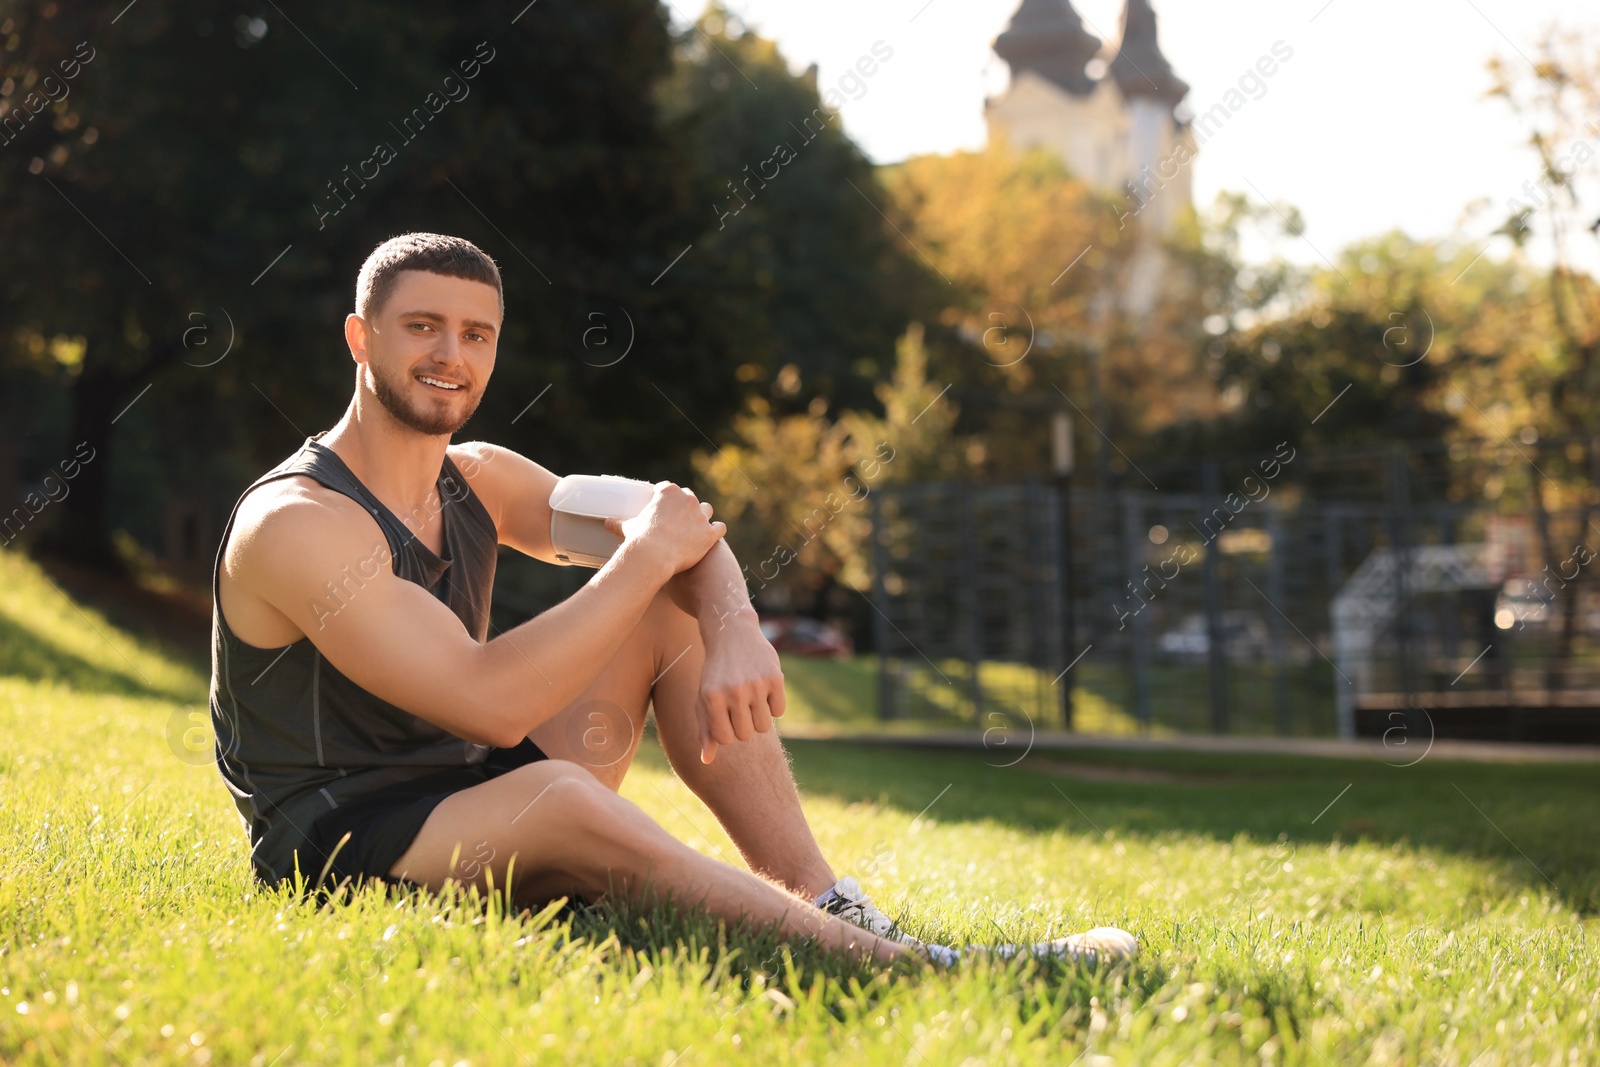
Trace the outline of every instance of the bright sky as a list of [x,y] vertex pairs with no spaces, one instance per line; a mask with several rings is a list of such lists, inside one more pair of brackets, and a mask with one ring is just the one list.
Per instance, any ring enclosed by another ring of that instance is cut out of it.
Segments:
[[[1205,206],[1224,188],[1291,202],[1303,210],[1308,226],[1306,239],[1277,249],[1288,258],[1310,265],[1354,240],[1399,227],[1415,237],[1461,236],[1480,248],[1483,235],[1505,219],[1504,203],[1539,173],[1522,127],[1501,104],[1482,99],[1489,82],[1484,63],[1493,53],[1533,55],[1537,34],[1554,20],[1569,28],[1600,28],[1600,4],[1587,0],[1155,0],[1162,49],[1191,90],[1187,103],[1196,112],[1210,107],[1279,39],[1295,52],[1254,99],[1205,145],[1194,165],[1195,202]],[[881,39],[894,54],[868,82],[865,94],[842,107],[844,127],[872,158],[880,163],[983,145],[983,98],[1004,91],[1008,69],[988,47],[1018,6],[1018,0],[727,0],[727,6],[761,34],[775,39],[796,70],[817,62],[822,87],[832,86]],[[1097,37],[1116,38],[1123,0],[1074,0],[1074,6]],[[1496,206],[1471,221],[1462,217],[1467,204],[1487,196]],[[1505,254],[1503,238],[1488,248],[1491,258]],[[1600,249],[1590,240],[1588,259],[1600,266]]]

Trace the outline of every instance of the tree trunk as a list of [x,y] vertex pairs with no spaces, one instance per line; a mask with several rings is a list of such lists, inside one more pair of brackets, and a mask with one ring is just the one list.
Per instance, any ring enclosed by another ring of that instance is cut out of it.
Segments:
[[1588,549],[1588,536],[1595,503],[1593,494],[1600,485],[1600,438],[1590,438],[1589,445],[1590,486],[1578,519],[1574,552],[1575,557],[1580,546],[1585,550],[1587,558],[1579,563],[1578,571],[1564,591],[1562,626],[1558,649],[1558,658],[1564,667],[1563,679],[1565,687],[1572,687],[1577,679],[1572,657],[1577,628],[1577,620],[1582,585],[1587,575],[1586,566],[1593,557],[1593,552]]
[[[1576,633],[1580,593],[1585,574],[1580,566],[1571,579],[1565,583],[1561,594],[1562,612],[1561,628],[1557,646],[1556,659],[1560,669],[1560,681],[1563,688],[1573,687],[1576,674],[1573,661],[1573,650]],[[1579,544],[1587,549],[1587,538],[1584,534],[1590,517],[1590,506],[1586,504],[1580,518]],[[1574,547],[1574,558],[1578,550]]]
[[58,505],[61,510],[39,546],[45,552],[103,572],[121,574],[125,569],[112,544],[109,514],[112,420],[129,398],[126,381],[86,369],[71,389],[71,428],[64,460],[75,459],[80,468],[70,483],[70,494]]

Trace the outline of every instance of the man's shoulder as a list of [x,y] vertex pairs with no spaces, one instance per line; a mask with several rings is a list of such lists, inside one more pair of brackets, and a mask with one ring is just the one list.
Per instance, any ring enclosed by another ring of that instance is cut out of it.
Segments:
[[481,472],[491,470],[497,461],[508,458],[526,461],[518,453],[506,447],[483,441],[471,441],[451,444],[447,449],[447,455],[465,477],[471,480]]
[[240,501],[226,552],[230,564],[238,565],[268,557],[308,557],[330,549],[339,553],[376,535],[382,537],[381,528],[359,502],[304,475],[295,474],[273,479],[249,491]]
[[476,441],[450,445],[447,454],[499,528],[507,508],[518,505],[521,496],[528,488],[530,475],[537,477],[544,469],[528,458],[507,447],[486,442]]
[[326,486],[308,474],[287,474],[252,488],[240,499],[238,511],[241,522],[248,517],[261,521],[298,523],[324,517],[336,520],[346,514],[356,515],[367,514],[361,504],[344,493]]

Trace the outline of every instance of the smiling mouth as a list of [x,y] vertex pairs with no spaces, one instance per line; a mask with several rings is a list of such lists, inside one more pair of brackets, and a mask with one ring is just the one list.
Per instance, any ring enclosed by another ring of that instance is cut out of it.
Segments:
[[430,387],[441,391],[450,392],[459,391],[464,388],[464,383],[456,383],[425,375],[418,375],[417,380]]

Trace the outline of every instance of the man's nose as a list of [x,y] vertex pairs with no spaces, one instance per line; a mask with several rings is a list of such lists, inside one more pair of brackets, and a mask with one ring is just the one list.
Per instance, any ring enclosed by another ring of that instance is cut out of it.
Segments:
[[454,364],[462,361],[461,340],[452,333],[441,331],[439,335],[441,339],[440,344],[435,347],[435,357],[442,362]]

